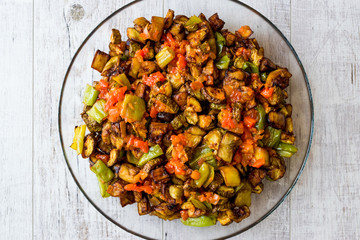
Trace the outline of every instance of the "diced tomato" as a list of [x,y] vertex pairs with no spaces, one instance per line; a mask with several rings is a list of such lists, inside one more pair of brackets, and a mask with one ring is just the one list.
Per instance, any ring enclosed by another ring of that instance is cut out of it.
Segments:
[[198,196],[199,201],[203,202],[205,201],[210,203],[214,205],[217,205],[220,199],[220,196],[218,194],[210,192],[206,192],[202,193],[202,194]]
[[98,83],[95,88],[96,88],[96,90],[100,91],[99,96],[99,98],[104,99],[105,99],[105,97],[108,92],[108,88],[109,84],[108,81],[103,78],[104,79],[101,79]]
[[94,157],[96,157],[96,159],[98,159],[102,161],[106,164],[107,164],[107,161],[108,163],[110,157],[109,156],[109,155],[102,154],[98,154]]
[[198,170],[194,170],[194,172],[193,170],[190,176],[192,179],[196,180],[200,179],[201,175],[199,171]]
[[136,184],[128,184],[126,185],[125,185],[124,189],[127,191],[134,191],[141,192],[143,191],[147,193],[147,194],[151,194],[153,191],[152,187],[150,186],[143,186],[139,185],[139,186]]
[[118,102],[124,99],[125,97],[125,92],[127,91],[127,87],[125,85],[124,87],[112,89],[105,97],[107,101],[104,108],[106,112],[107,111],[112,107]]
[[172,135],[171,138],[171,139],[173,146],[176,146],[180,144],[181,145],[186,145],[186,136],[185,138],[184,134],[180,134],[176,135]]
[[235,165],[241,163],[242,157],[240,149],[241,151],[240,147],[236,152],[233,158],[233,165]]
[[246,153],[242,153],[241,164],[243,167],[246,167],[250,161],[254,158],[254,155],[252,154]]
[[181,218],[185,221],[189,218],[188,211],[186,210],[181,210],[180,212]]
[[265,164],[265,159],[262,158],[258,159],[253,158],[249,163],[249,166],[256,167],[254,168],[259,168]]
[[158,111],[156,110],[155,106],[152,106],[150,110],[150,117],[152,118],[156,118],[157,116]]
[[142,80],[142,82],[146,85],[151,87],[155,85],[157,82],[161,81],[161,82],[166,80],[166,79],[162,73],[158,71],[159,72],[156,72],[152,74],[149,75],[151,76],[148,76],[144,74]]
[[251,50],[249,49],[243,48],[245,47],[242,47],[238,48],[235,54],[237,56],[242,56],[246,61],[250,58],[251,54]]
[[249,26],[246,25],[241,27],[240,28],[238,31],[243,38],[246,39],[251,36],[251,35],[253,32]]
[[254,150],[253,141],[249,139],[244,142],[240,144],[240,148],[241,148],[243,153],[254,153]]
[[236,127],[236,121],[232,118],[232,114],[231,109],[227,109],[229,108],[225,109],[221,109],[221,111],[223,114],[223,118],[221,124],[223,128],[232,129]]
[[138,148],[139,148],[145,153],[147,153],[149,151],[149,147],[147,142],[146,141],[142,141],[140,138],[136,137],[133,135],[131,135],[129,139],[127,144],[127,148],[129,148],[129,149],[133,147]]
[[183,72],[185,69],[187,65],[187,61],[185,60],[185,56],[181,54],[177,54],[177,59],[178,57],[177,63],[177,67],[180,72]]
[[270,88],[264,88],[260,93],[263,97],[267,98],[267,99],[271,97],[274,91],[274,88],[272,87]]
[[247,126],[248,128],[252,128],[256,124],[257,120],[249,116],[245,116],[243,121],[246,127]]
[[236,90],[232,91],[232,92],[230,96],[231,101],[234,103],[239,102],[241,100],[241,96],[242,96],[241,92],[237,90]]
[[244,142],[248,140],[248,139],[251,140],[253,139],[252,135],[249,129],[248,128],[244,128],[244,131],[242,135],[241,136],[242,141]]
[[112,122],[118,122],[120,120],[121,108],[117,106],[113,107],[111,107],[108,111],[109,115],[108,116],[109,121]]
[[191,82],[190,86],[192,90],[193,89],[195,91],[203,88],[204,87],[203,83],[202,83],[199,81],[193,81],[195,82]]

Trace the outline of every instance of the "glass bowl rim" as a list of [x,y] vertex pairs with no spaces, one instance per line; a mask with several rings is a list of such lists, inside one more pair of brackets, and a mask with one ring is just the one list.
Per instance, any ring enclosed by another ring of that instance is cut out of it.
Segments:
[[[252,7],[240,1],[234,0],[227,0],[240,5],[246,8],[262,18],[266,22],[278,33],[288,46],[295,57],[304,77],[309,97],[310,103],[311,120],[310,133],[306,154],[303,160],[303,163],[296,177],[293,181],[289,188],[279,201],[265,214],[253,223],[243,229],[230,234],[220,239],[233,237],[250,229],[265,219],[283,203],[294,187],[295,186],[303,171],[309,156],[314,130],[314,115],[313,100],[310,86],[306,72],[298,55],[288,39],[285,36],[268,18]],[[87,194],[81,186],[76,177],[69,163],[65,150],[64,141],[63,142],[61,123],[61,110],[63,95],[67,79],[77,56],[80,52],[82,48],[96,31],[106,22],[121,11],[135,4],[145,0],[136,0],[128,3],[116,10],[99,23],[86,37],[77,50],[72,58],[67,70],[62,84],[58,109],[58,128],[60,141],[62,150],[65,160],[67,166],[76,184],[85,197],[97,211],[101,213],[106,218],[120,228],[136,236],[146,239],[152,239],[131,230],[117,222],[109,216],[96,205]]]

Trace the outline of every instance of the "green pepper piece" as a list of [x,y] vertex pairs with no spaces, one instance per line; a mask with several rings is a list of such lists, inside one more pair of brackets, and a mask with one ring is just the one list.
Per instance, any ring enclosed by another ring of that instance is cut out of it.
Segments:
[[265,83],[266,82],[267,74],[268,73],[264,72],[260,74],[260,77],[261,81]]
[[219,168],[221,174],[224,179],[225,183],[226,186],[233,187],[239,186],[241,183],[241,179],[238,171],[234,166],[230,165],[226,165]]
[[100,193],[103,198],[111,197],[109,196],[111,195],[107,192],[108,184],[109,183],[104,183],[101,181],[102,180],[98,178]]
[[200,18],[194,15],[195,16],[190,17],[188,21],[186,22],[184,26],[186,30],[190,32],[195,31],[198,29],[197,24],[201,23],[203,21]]
[[226,55],[224,56],[215,64],[218,69],[228,69],[230,62],[230,58]]
[[135,121],[141,121],[142,118],[146,110],[145,103],[143,99],[139,97],[134,95],[126,94],[124,99],[122,113],[122,117],[128,119],[126,120]]
[[203,185],[206,189],[214,179],[215,174],[214,167],[210,165],[209,166],[209,170],[210,172],[208,178],[204,184]]
[[97,97],[99,93],[95,88],[88,84],[86,84],[84,95],[83,102],[85,104],[88,106],[92,106],[96,101]]
[[225,45],[226,41],[226,39],[220,34],[222,33],[216,32],[215,33],[216,42],[217,50],[217,57],[221,57],[220,56],[222,52],[223,46]]
[[202,176],[198,179],[194,181],[197,188],[200,188],[206,181],[207,180],[210,173],[210,169],[208,164],[204,162],[201,166],[199,170],[199,171],[201,175]]
[[266,113],[264,107],[260,104],[259,103],[256,107],[257,112],[258,110],[259,115],[259,119],[255,126],[258,129],[256,130],[260,130],[264,129],[265,125]]
[[276,149],[278,154],[282,157],[288,157],[288,158],[292,156],[292,155],[298,151],[298,149],[294,146],[293,145],[281,142],[280,142],[275,149]]
[[77,154],[81,154],[83,150],[84,139],[86,130],[86,125],[83,125],[75,127],[75,132],[72,145],[70,147],[75,150],[76,150]]
[[137,165],[141,167],[142,166],[148,162],[150,160],[160,156],[164,153],[163,152],[160,146],[158,144],[156,145],[151,147],[148,152],[142,155],[137,164]]
[[159,65],[160,68],[163,68],[172,61],[175,57],[175,53],[173,49],[169,47],[165,46],[162,50],[157,53],[155,57],[158,65]]
[[278,129],[268,126],[265,131],[265,135],[269,134],[269,137],[263,139],[263,144],[268,147],[276,147],[280,141],[281,133],[282,131]]
[[130,152],[132,151],[127,151],[126,155],[127,159],[128,162],[132,164],[137,165],[139,161],[139,159],[135,158],[135,156]]
[[253,73],[259,73],[259,68],[254,64],[250,62],[245,62],[242,67],[242,69],[246,71],[246,72]]
[[199,160],[202,159],[206,161],[207,163],[216,168],[217,166],[215,157],[212,150],[209,147],[205,146],[200,146],[202,147],[197,147],[194,152],[193,156],[190,162],[189,163],[190,168],[199,170],[200,167],[198,163]]
[[193,197],[191,197],[187,200],[189,201],[197,208],[203,210],[208,210],[207,206],[204,203]]
[[204,227],[211,226],[216,224],[216,217],[214,216],[199,216],[201,217],[193,218],[188,218],[185,222],[182,218],[181,221],[182,223],[187,226],[200,227]]
[[124,54],[120,57],[120,60],[125,61],[128,59],[128,56]]
[[100,160],[97,160],[95,164],[90,168],[97,176],[99,180],[100,180],[104,183],[111,181],[114,177],[114,173],[112,172],[110,168],[107,167],[105,163]]
[[112,78],[111,79],[115,81],[122,87],[126,86],[128,89],[129,90],[131,89],[131,85],[126,75],[124,74],[126,73],[121,73],[123,74],[120,74],[116,76],[112,76]]
[[87,111],[87,114],[96,121],[96,122],[101,123],[102,121],[108,114],[104,109],[104,106],[106,102],[104,99],[100,99],[93,105],[91,109]]

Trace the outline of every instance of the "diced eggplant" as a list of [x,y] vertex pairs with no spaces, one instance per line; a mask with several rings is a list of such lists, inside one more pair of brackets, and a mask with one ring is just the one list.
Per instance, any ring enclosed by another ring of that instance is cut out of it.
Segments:
[[130,205],[134,203],[135,202],[133,193],[131,192],[127,192],[127,191],[121,194],[120,195],[120,202],[122,207],[124,207],[130,204]]
[[147,197],[144,196],[138,203],[138,211],[139,215],[145,215],[151,212],[150,204],[149,203]]
[[139,33],[144,31],[147,26],[150,22],[144,17],[138,17],[140,18],[136,18],[133,22],[134,23],[134,27]]
[[218,128],[211,131],[206,135],[205,135],[203,140],[203,144],[207,145],[208,147],[216,151],[218,151],[221,141],[223,137],[222,131]]
[[156,167],[160,165],[163,161],[163,159],[161,158],[155,158],[150,160],[142,167],[144,168],[142,168],[144,172],[149,173]]
[[178,112],[179,108],[179,106],[170,98],[163,94],[158,94],[156,97],[156,103],[158,106],[158,111],[161,112],[166,112],[171,114],[175,114]]
[[196,112],[201,112],[202,110],[201,104],[200,104],[198,100],[193,97],[189,96],[187,99],[187,107],[191,108]]
[[207,100],[212,103],[219,104],[220,104],[225,101],[225,93],[223,89],[221,88],[207,87],[205,87],[201,89],[201,93],[203,94],[206,99]]
[[157,115],[157,119],[158,119],[165,122],[171,122],[173,119],[175,115],[170,113],[163,112],[159,112]]
[[227,162],[231,162],[234,154],[237,148],[240,144],[241,142],[240,137],[237,136],[237,135],[227,132],[223,137],[220,144],[218,151],[218,156],[222,159]]
[[286,122],[284,114],[280,112],[275,112],[273,111],[268,114],[268,119],[267,119],[271,126],[276,127],[274,128],[285,130]]
[[92,132],[91,134],[89,134],[85,137],[84,142],[83,150],[82,155],[83,158],[87,158],[94,153],[96,144],[96,140],[97,141],[95,136]]
[[155,169],[151,171],[151,178],[157,183],[165,183],[169,181],[170,180],[170,176],[169,175],[163,166],[160,167]]
[[220,31],[223,27],[225,23],[224,21],[219,18],[218,13],[216,13],[212,15],[209,19],[209,21],[210,25],[215,32]]
[[271,72],[270,72],[266,79],[266,84],[265,82],[266,87],[270,87],[277,86],[281,88],[282,89],[286,88],[289,84],[289,78],[293,75],[286,70],[288,69],[284,69],[280,68]]
[[174,11],[170,9],[169,9],[165,17],[164,29],[166,29],[170,28],[171,24],[172,26],[174,15]]
[[82,114],[81,112],[81,117],[85,123],[90,132],[100,132],[102,128],[101,124],[100,124],[97,122],[86,113],[86,111],[90,109],[92,107],[88,106]]
[[162,139],[168,130],[169,128],[169,124],[165,123],[155,122],[151,122],[149,126],[149,141],[153,143],[158,144],[162,141]]
[[112,149],[110,152],[110,157],[108,163],[107,161],[107,166],[109,167],[113,166],[116,162],[118,162],[120,154],[120,151],[117,149]]
[[93,59],[91,67],[101,73],[102,72],[104,67],[110,58],[111,57],[107,54],[99,50],[97,50]]
[[119,30],[117,29],[112,29],[112,33],[110,38],[111,42],[111,43],[116,44],[122,43],[121,42],[121,35]]

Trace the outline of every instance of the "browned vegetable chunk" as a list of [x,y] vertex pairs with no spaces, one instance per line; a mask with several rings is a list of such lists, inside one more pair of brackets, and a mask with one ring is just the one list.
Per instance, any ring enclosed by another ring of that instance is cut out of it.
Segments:
[[93,59],[91,67],[101,73],[102,72],[104,67],[110,58],[110,55],[107,54],[99,50],[97,50]]
[[204,96],[209,102],[219,104],[225,101],[225,93],[223,89],[219,88],[209,87],[204,87],[206,88],[202,88],[201,91]]
[[220,19],[217,13],[213,14],[209,19],[210,26],[211,26],[214,31],[220,31],[223,27],[225,23],[224,21]]

